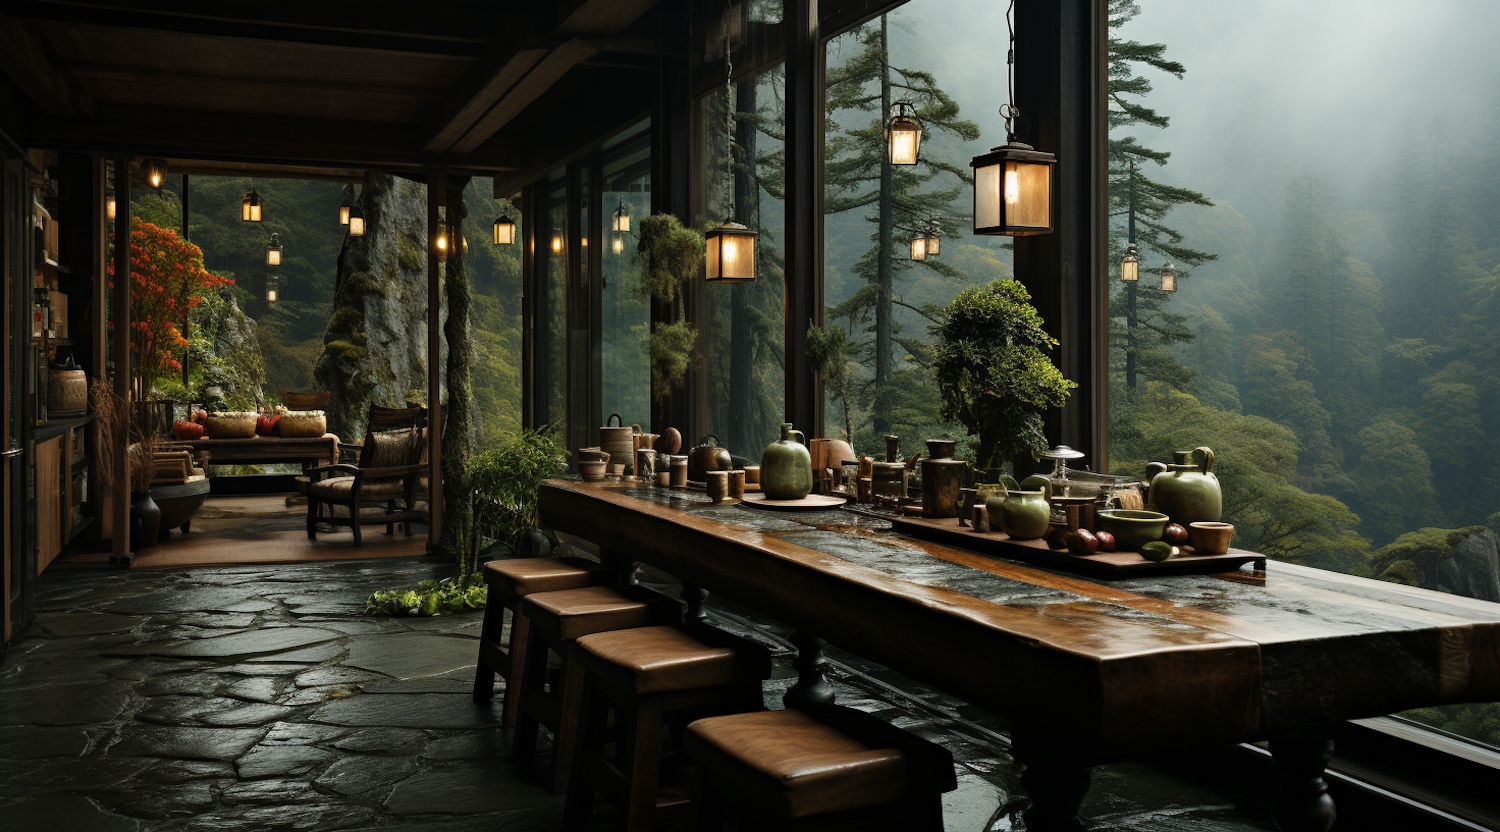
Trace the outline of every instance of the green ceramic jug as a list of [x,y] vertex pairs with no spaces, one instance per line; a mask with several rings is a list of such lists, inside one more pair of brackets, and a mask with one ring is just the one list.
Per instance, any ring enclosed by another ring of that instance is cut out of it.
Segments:
[[993,494],[987,499],[986,504],[992,523],[998,522],[1001,530],[1015,540],[1028,540],[1040,538],[1047,533],[1050,525],[1050,505],[1042,491],[1011,490],[1002,495]]
[[783,423],[781,427],[781,438],[767,446],[763,453],[760,474],[761,489],[766,499],[779,500],[799,500],[809,495],[813,484],[811,456],[807,447],[792,438],[793,434],[805,441],[803,432],[793,429],[792,423]]
[[1190,523],[1201,521],[1220,521],[1222,512],[1222,494],[1220,484],[1211,469],[1214,463],[1214,452],[1205,446],[1191,451],[1175,451],[1172,465],[1152,461],[1147,467],[1147,478],[1150,483],[1148,499],[1157,511],[1168,515],[1172,521],[1185,527]]

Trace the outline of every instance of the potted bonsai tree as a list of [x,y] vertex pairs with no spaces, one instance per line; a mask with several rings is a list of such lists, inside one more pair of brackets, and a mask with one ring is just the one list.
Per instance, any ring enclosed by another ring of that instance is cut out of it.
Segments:
[[1043,331],[1043,322],[1023,284],[1013,280],[998,280],[962,291],[947,308],[945,320],[940,329],[940,344],[936,364],[936,378],[942,397],[942,417],[962,423],[977,440],[976,470],[992,474],[984,479],[995,481],[1006,462],[1027,451],[1034,459],[1048,447],[1042,417],[1047,408],[1062,407],[1075,383],[1065,378],[1045,352],[1059,343]]

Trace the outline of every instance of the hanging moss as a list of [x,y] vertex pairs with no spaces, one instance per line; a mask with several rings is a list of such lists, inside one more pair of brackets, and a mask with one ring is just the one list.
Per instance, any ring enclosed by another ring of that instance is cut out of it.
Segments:
[[365,321],[363,308],[355,306],[345,306],[337,309],[330,318],[325,335],[325,343],[338,340],[356,341],[363,344],[365,340]]
[[664,399],[668,392],[685,378],[687,370],[691,362],[697,335],[695,327],[685,322],[655,324],[650,336],[650,361],[653,393],[658,401]]
[[418,272],[425,269],[425,255],[419,246],[409,237],[402,235],[397,239],[397,261],[401,269],[408,272]]
[[365,346],[342,340],[337,340],[324,343],[325,351],[341,360],[352,361],[358,361],[363,359],[367,356],[368,352]]
[[639,290],[643,295],[665,302],[678,301],[681,285],[696,275],[705,253],[704,235],[682,225],[674,215],[658,214],[642,219],[638,251],[645,256],[645,272]]

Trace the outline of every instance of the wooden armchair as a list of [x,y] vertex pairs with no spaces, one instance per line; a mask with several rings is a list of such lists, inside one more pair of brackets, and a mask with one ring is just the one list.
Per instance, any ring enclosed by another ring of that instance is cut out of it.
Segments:
[[[386,524],[388,534],[394,534],[394,523],[401,522],[408,537],[412,534],[411,521],[426,521],[427,513],[414,509],[418,480],[426,473],[427,466],[422,462],[423,432],[413,421],[404,427],[370,432],[366,434],[358,465],[336,464],[309,469],[307,528],[308,539],[316,540],[317,523],[351,526],[356,547],[362,545],[361,524]],[[383,506],[385,510],[382,514],[361,515],[361,507]],[[348,516],[334,515],[332,506],[344,506]]]

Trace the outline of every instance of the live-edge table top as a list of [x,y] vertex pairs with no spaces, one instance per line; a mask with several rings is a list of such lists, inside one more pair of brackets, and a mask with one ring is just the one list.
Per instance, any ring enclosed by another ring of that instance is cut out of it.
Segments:
[[790,515],[709,503],[705,494],[631,483],[548,480],[540,492],[541,525],[593,541],[611,553],[646,562],[710,591],[738,601],[1010,719],[1016,740],[1067,748],[1070,757],[1093,762],[1179,745],[1266,738],[1310,726],[1440,704],[1500,699],[1500,604],[1275,562],[1260,570],[1100,581],[893,534],[886,523],[837,510]]

